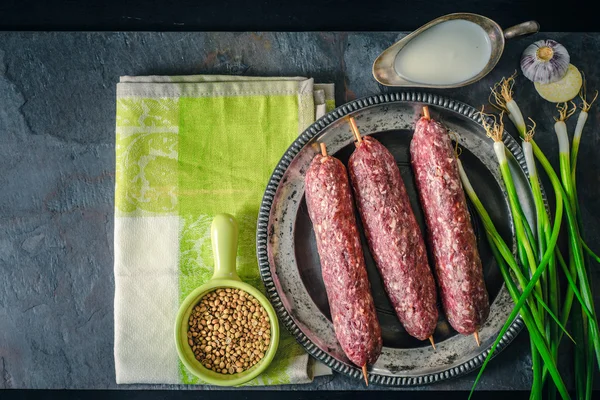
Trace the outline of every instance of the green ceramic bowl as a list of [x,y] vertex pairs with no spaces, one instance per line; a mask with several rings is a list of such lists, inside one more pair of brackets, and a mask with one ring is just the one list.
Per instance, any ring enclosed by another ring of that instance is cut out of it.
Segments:
[[[191,372],[206,383],[221,386],[235,386],[240,385],[256,377],[266,369],[274,358],[279,342],[279,327],[276,313],[267,298],[257,289],[241,281],[236,272],[236,259],[238,235],[238,226],[234,217],[227,214],[219,214],[214,219],[211,226],[211,238],[214,257],[214,274],[210,281],[191,292],[181,305],[177,315],[175,327],[175,336],[177,351],[182,362],[187,368]],[[203,296],[219,288],[236,288],[245,291],[255,297],[266,310],[270,320],[271,338],[270,345],[263,358],[255,365],[244,372],[233,374],[225,374],[217,373],[204,367],[195,357],[191,348],[188,343],[187,333],[189,317],[193,309]]]

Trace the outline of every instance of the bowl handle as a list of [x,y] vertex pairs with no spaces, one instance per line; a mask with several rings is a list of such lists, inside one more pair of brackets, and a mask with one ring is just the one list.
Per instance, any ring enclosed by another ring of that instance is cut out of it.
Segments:
[[505,40],[511,39],[515,37],[531,34],[535,33],[539,31],[540,27],[539,22],[532,20],[530,21],[524,22],[508,28],[503,31]]
[[211,226],[211,239],[214,258],[214,271],[212,279],[228,279],[241,281],[236,272],[236,261],[238,238],[238,225],[236,220],[232,215],[226,214],[218,214],[213,220]]

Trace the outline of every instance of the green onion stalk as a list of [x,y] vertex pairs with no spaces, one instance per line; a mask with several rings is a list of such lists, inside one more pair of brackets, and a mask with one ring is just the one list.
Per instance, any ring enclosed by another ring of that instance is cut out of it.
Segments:
[[[516,276],[520,270],[512,252],[499,234],[487,212],[471,185],[459,159],[458,161],[459,171],[465,191],[474,205],[483,222],[490,245],[498,261],[499,267],[504,278],[509,292],[515,304],[514,308],[491,348],[475,380],[471,393],[472,396],[475,387],[482,375],[485,368],[492,357],[499,343],[514,319],[520,313],[530,333],[531,341],[553,380],[560,394],[566,399],[570,398],[548,345],[548,339],[544,330],[539,329],[540,314],[531,305],[530,296],[547,266],[552,253],[551,247],[546,251],[537,267],[536,271],[526,285],[521,287],[521,293],[506,266],[508,265]],[[532,385],[531,398],[541,398],[541,384],[539,376]],[[550,244],[556,245],[560,228],[560,221],[561,215],[557,214],[558,218],[553,230]]]
[[[586,90],[585,77],[584,79],[580,95],[582,103],[581,110],[578,117],[572,143],[570,163],[571,171],[571,179],[573,190],[573,197],[579,230],[583,236],[583,228],[582,217],[577,194],[576,179],[576,171],[578,151],[584,127],[588,117],[589,110],[598,97],[598,90],[591,101],[588,101]],[[576,333],[579,337],[583,336],[584,341],[587,346],[585,350],[579,346],[575,349],[580,360],[586,357],[586,387],[582,390],[586,393],[586,398],[591,398],[593,383],[593,349],[592,344],[587,329],[589,329],[588,322],[583,314],[581,316],[577,308],[574,316],[574,320],[581,319],[584,325],[578,327]],[[598,261],[598,257],[592,252],[584,242],[582,237],[582,245],[587,252]],[[588,279],[592,280],[588,270]],[[583,388],[579,388],[580,392]]]
[[[576,374],[578,393],[579,398],[585,393],[586,398],[591,395],[591,378],[593,370],[590,358],[594,358],[600,364],[600,344],[598,327],[583,249],[595,258],[598,258],[581,239],[581,219],[577,198],[574,176],[580,137],[587,115],[580,116],[573,145],[573,150],[570,155],[567,131],[564,122],[569,113],[567,105],[560,107],[561,113],[554,126],[559,140],[560,160],[560,180],[544,154],[528,134],[522,113],[513,98],[514,76],[500,82],[492,89],[491,100],[492,104],[507,113],[520,135],[528,144],[524,144],[523,148],[525,155],[533,153],[542,166],[551,182],[557,201],[557,208],[560,199],[564,199],[564,208],[567,219],[569,254],[569,263],[568,268],[557,246],[549,247],[550,227],[548,215],[543,216],[541,210],[542,196],[537,179],[531,179],[531,171],[535,171],[531,155],[527,166],[530,171],[530,182],[536,205],[536,210],[539,253],[547,254],[549,248],[555,253],[550,262],[549,276],[545,286],[547,298],[554,313],[558,313],[559,295],[555,264],[557,259],[564,271],[569,283],[560,315],[563,326],[569,318],[574,296],[581,307],[572,323],[583,331],[583,342],[579,343],[580,355],[575,357],[578,370],[585,369],[585,374]],[[551,324],[547,330],[550,345],[555,361],[563,333],[547,319],[546,323]],[[586,114],[593,102],[587,103],[583,94],[584,104],[583,108]],[[554,389],[549,385],[549,398],[555,397]],[[547,372],[545,364],[543,374],[544,380]],[[587,357],[587,362],[582,358],[581,353]]]
[[[514,84],[514,76],[499,82],[492,90],[493,102],[496,107],[507,112],[509,117],[519,132],[520,136],[524,138],[527,134],[527,129],[521,112],[513,97],[512,89]],[[536,157],[541,164],[551,182],[556,195],[560,191],[564,198],[567,198],[565,190],[556,173],[550,163],[534,140],[530,140],[531,144]],[[567,217],[569,224],[569,245],[582,241],[578,231],[573,224],[574,220],[574,212],[569,202],[565,208]],[[568,318],[573,297],[572,287],[569,285],[563,306],[564,320]],[[581,267],[581,251],[577,251],[579,246],[574,246],[578,257],[574,262],[575,266],[571,265],[571,270],[575,276],[575,267]]]
[[[521,137],[525,138],[527,134],[527,129],[521,112],[513,97],[512,89],[514,84],[514,76],[509,78],[505,78],[493,88],[491,97],[494,106],[507,112],[509,117],[514,124]],[[535,156],[543,167],[554,189],[555,195],[559,192],[566,198],[566,193],[556,173],[550,163],[534,140],[530,140]],[[582,241],[576,226],[573,226],[575,215],[569,203],[565,208],[569,225],[569,245],[576,241],[579,242],[582,246],[587,247]],[[579,258],[581,258],[581,251],[576,251]],[[594,257],[598,257],[589,250],[588,250]],[[568,303],[569,292],[565,302]],[[570,293],[571,301],[574,293]]]
[[[592,298],[589,272],[585,265],[590,263],[585,257],[578,257],[579,253],[583,255],[583,240],[581,236],[582,221],[576,189],[572,164],[576,164],[576,156],[584,123],[586,119],[585,115],[578,120],[578,127],[576,131],[577,143],[574,147],[573,156],[570,154],[569,139],[565,122],[575,111],[575,105],[570,111],[566,103],[558,106],[560,116],[556,119],[555,130],[559,144],[560,173],[563,186],[568,197],[571,208],[575,214],[576,226],[576,232],[579,236],[579,242],[575,242],[570,246],[569,261],[569,271],[573,277],[576,273],[586,303],[593,312],[593,296]],[[593,378],[594,374],[593,366],[595,358],[600,361],[597,355],[597,348],[598,327],[595,320],[591,321],[588,316],[584,315],[580,307],[576,306],[573,310],[572,323],[577,344],[575,348],[575,361],[576,389],[579,397],[590,399],[592,395]],[[584,95],[584,107],[587,102]]]
[[[537,266],[537,258],[534,253],[533,247],[531,241],[534,236],[527,233],[527,228],[530,232],[529,224],[521,208],[520,203],[508,164],[505,146],[502,140],[504,130],[504,126],[502,121],[503,113],[501,114],[498,122],[493,115],[484,114],[482,109],[481,113],[482,120],[482,124],[488,136],[494,140],[493,147],[497,157],[501,174],[507,190],[510,208],[511,208],[520,257],[520,261],[523,266],[529,268],[529,270],[523,270],[530,276],[536,272]],[[538,296],[544,297],[541,289],[541,285],[538,283],[535,288]],[[491,119],[493,123],[488,122],[486,119]]]
[[572,102],[573,108],[569,109],[568,105],[566,102],[557,106],[559,113],[559,117],[555,117],[554,129],[558,140],[559,148],[560,172],[561,180],[572,209],[575,210],[576,206],[574,195],[574,191],[573,182],[571,178],[571,169],[570,150],[569,139],[567,131],[566,120],[572,116],[576,110],[576,106]]
[[[533,126],[526,133],[523,139],[522,147],[529,177],[530,186],[532,190],[536,212],[538,243],[541,252],[545,252],[548,247],[551,243],[551,227],[548,214],[543,197],[534,157],[531,141],[534,135],[536,124],[530,117]],[[550,251],[551,255],[549,260],[548,273],[544,278],[546,293],[545,300],[549,302],[551,312],[559,316],[560,291],[559,282],[556,271],[556,266],[555,251]],[[546,326],[546,330],[549,340],[552,355],[555,362],[558,361],[559,328],[560,323],[552,323],[549,319]],[[552,399],[556,397],[556,391],[554,385],[548,385],[549,394],[548,397]],[[557,199],[557,211],[556,215],[562,217],[562,198]],[[562,223],[559,219],[558,226]]]
[[[593,356],[593,350],[589,347],[585,332],[587,329],[587,319],[583,317],[580,307],[575,306],[572,311],[573,331],[577,343],[574,350],[574,359],[575,357],[574,370],[576,378],[576,392],[579,398],[591,399],[591,388],[593,377],[592,371],[588,371],[587,364],[587,360]],[[565,121],[576,112],[576,107],[574,103],[570,110],[566,102],[557,106],[559,113],[559,117],[555,117],[554,129],[558,140],[559,148],[559,160],[561,180],[572,209],[578,214],[578,207],[572,177],[569,138]],[[570,271],[571,275],[576,274],[572,251],[570,251],[569,258],[569,265],[572,267]],[[578,229],[582,229],[581,228],[578,217]],[[592,350],[591,354],[588,352]]]
[[[598,91],[596,91],[595,95],[591,101],[588,100],[586,90],[585,79],[584,77],[582,88],[580,92],[580,96],[582,103],[581,110],[577,120],[572,143],[570,163],[571,167],[571,178],[576,209],[577,219],[580,232],[583,232],[582,216],[579,207],[579,203],[577,195],[576,182],[576,171],[579,147],[584,127],[588,118],[589,112],[593,104],[598,99]],[[585,243],[582,237],[582,246],[589,256],[593,257],[596,262],[600,263],[600,259]]]
[[[502,118],[504,113],[500,114],[499,123],[494,116],[484,114],[482,109],[481,114],[483,127],[490,138],[494,140],[494,150],[498,159],[499,167],[508,195],[516,235],[519,260],[527,277],[535,276],[538,260],[533,249],[537,244],[532,234],[527,233],[528,222],[521,208],[520,203],[508,164],[505,147],[502,140],[504,129]],[[534,296],[537,302],[533,298],[528,303],[537,329],[546,336],[549,330],[545,321],[545,315],[541,308],[544,307],[546,295],[543,293],[541,284],[539,280],[534,288]],[[531,394],[533,398],[540,398],[543,382],[541,356],[532,336],[530,336],[533,368],[533,382]],[[517,268],[513,270],[519,284],[523,288],[527,285],[524,277]],[[545,336],[546,342],[550,342]],[[549,352],[552,356],[552,348]],[[494,122],[488,122],[488,119]]]
[[589,112],[593,104],[598,99],[598,91],[596,91],[595,95],[591,101],[588,101],[587,97],[585,79],[580,93],[580,97],[582,102],[581,110],[579,114],[572,142],[571,161],[571,177],[576,195],[576,170],[578,153],[581,139],[584,127],[588,118]]
[[[573,110],[567,111],[567,104],[558,107],[560,118],[556,118],[555,131],[559,140],[561,168],[561,178],[565,187],[571,187],[570,199],[572,208],[575,212],[578,227],[581,237],[582,248],[587,249],[582,236],[583,228],[582,217],[577,194],[576,183],[576,170],[578,151],[584,127],[588,117],[588,113],[592,105],[597,98],[598,92],[590,102],[587,98],[585,80],[580,93],[582,108],[577,121],[570,154],[569,150],[568,135],[564,121],[575,112],[576,108],[574,104]],[[594,329],[593,325],[589,327],[589,321],[579,308],[575,307],[573,311],[574,330],[578,343],[575,349],[575,376],[585,376],[585,384],[582,379],[577,379],[577,393],[584,393],[587,400],[591,398],[593,382],[593,375],[594,347],[590,338],[590,330]],[[591,278],[588,269],[586,269],[586,280],[581,280],[582,285],[589,286]],[[587,257],[584,263],[589,264]]]

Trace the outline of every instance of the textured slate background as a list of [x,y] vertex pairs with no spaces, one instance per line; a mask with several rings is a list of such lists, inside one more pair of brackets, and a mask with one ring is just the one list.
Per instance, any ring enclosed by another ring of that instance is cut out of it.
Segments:
[[[228,74],[310,76],[321,82],[335,82],[337,103],[390,90],[377,84],[371,75],[371,64],[377,55],[403,34],[393,33],[0,33],[0,388],[146,388],[150,386],[116,386],[113,357],[113,222],[115,85],[120,75],[219,73]],[[600,50],[600,34],[542,34],[509,42],[500,64],[486,79],[470,87],[439,92],[478,107],[486,101],[490,84],[516,70],[521,52],[534,39],[550,37],[562,42],[570,51],[573,63],[586,72],[589,88],[600,88],[600,66],[596,58]],[[600,249],[600,161],[598,156],[600,115],[596,106],[588,122],[580,154],[578,182],[588,243]],[[528,389],[531,377],[527,335],[523,334],[490,365],[479,387],[487,389]],[[532,85],[521,78],[516,87],[516,97],[525,115],[533,116],[538,124],[538,142],[556,166],[557,143],[552,128],[554,107],[537,96]],[[294,389],[363,389],[363,384],[337,374]],[[419,389],[439,390],[470,389],[474,374]],[[564,364],[565,376],[569,377],[569,364]],[[369,391],[383,388],[370,386]],[[575,118],[568,125],[574,128]]]
[[0,4],[0,30],[21,30],[44,31],[48,30],[107,31],[341,31],[412,31],[428,21],[443,15],[456,12],[470,12],[490,16],[504,28],[531,19],[536,19],[546,31],[567,32],[596,32],[600,29],[595,12],[589,12],[581,7],[564,7],[564,3],[552,2],[539,2],[528,0],[469,0],[451,1],[379,0],[375,2],[360,0],[314,0],[292,1],[268,0],[230,0],[208,1],[186,0],[114,0],[92,1],[56,0],[2,0]]

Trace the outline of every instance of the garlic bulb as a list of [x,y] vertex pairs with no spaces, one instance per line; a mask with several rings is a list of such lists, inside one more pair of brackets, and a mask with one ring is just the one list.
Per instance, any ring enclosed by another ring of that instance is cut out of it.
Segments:
[[520,64],[523,73],[525,77],[532,81],[545,84],[555,82],[564,77],[567,71],[570,61],[570,57],[565,47],[553,40],[539,40],[527,47],[523,53]]

